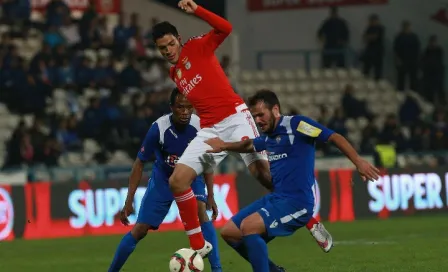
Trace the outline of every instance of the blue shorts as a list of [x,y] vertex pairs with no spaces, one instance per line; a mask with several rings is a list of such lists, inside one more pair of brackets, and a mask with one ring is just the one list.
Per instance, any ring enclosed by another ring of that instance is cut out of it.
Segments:
[[299,204],[295,201],[275,194],[269,194],[265,196],[239,211],[237,214],[232,217],[232,221],[240,228],[242,221],[251,214],[258,212],[263,219],[266,231],[268,237],[287,236],[292,235],[297,230],[307,224],[313,215],[313,205],[305,205]]
[[[152,227],[151,229],[157,230],[169,211],[174,200],[174,197],[169,188],[168,181],[155,182],[151,178],[141,203],[136,223],[146,224]],[[198,201],[207,202],[207,197],[205,189],[205,182],[201,179],[197,179],[192,183],[191,187]]]

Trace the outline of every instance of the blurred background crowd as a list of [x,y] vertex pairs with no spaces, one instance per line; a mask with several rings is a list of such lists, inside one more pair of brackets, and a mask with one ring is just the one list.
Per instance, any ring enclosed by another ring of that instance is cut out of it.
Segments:
[[[151,26],[159,21],[158,17],[146,22],[142,22],[137,14],[119,14],[116,24],[111,27],[107,16],[100,16],[92,4],[80,18],[73,18],[68,6],[62,0],[51,0],[48,5],[42,21],[37,22],[30,20],[31,11],[30,2],[26,0],[3,0],[0,24],[0,110],[1,140],[5,142],[1,153],[4,168],[39,165],[53,166],[67,165],[131,163],[151,123],[169,111],[168,96],[175,85],[168,77],[168,64],[159,56],[151,39]],[[324,101],[320,103],[313,102],[318,112],[312,116],[325,125],[350,139],[352,129],[358,129],[354,142],[363,154],[376,153],[378,145],[392,145],[397,152],[441,151],[447,149],[448,121],[445,103],[443,49],[438,43],[436,35],[425,42],[413,32],[411,22],[405,21],[393,43],[397,75],[395,91],[400,98],[394,111],[380,114],[371,109],[368,99],[357,94],[360,87],[349,82],[343,84],[336,106],[330,106]],[[379,16],[373,14],[369,19],[363,37],[351,37],[345,20],[338,15],[338,9],[332,8],[329,15],[318,29],[317,36],[322,43],[322,71],[348,69],[343,51],[349,44],[351,39],[363,38],[365,47],[357,56],[363,79],[377,85],[386,84],[383,78],[384,34],[386,30]],[[232,74],[232,62],[229,56],[223,56],[220,64],[228,73],[237,92],[244,96],[250,95],[239,83],[237,75]],[[288,105],[285,109],[285,114],[305,113],[301,107]],[[333,155],[337,152],[330,146],[318,146],[321,155]],[[446,159],[442,156],[435,161]],[[308,93],[313,95],[311,88]]]

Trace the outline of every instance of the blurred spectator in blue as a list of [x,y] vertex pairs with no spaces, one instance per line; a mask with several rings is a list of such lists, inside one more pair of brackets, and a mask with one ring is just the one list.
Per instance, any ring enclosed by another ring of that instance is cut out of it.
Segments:
[[60,121],[58,129],[56,135],[58,141],[63,149],[63,150],[72,151],[80,150],[82,146],[82,143],[79,137],[77,130],[77,121],[76,116],[73,116],[68,119],[64,118]]
[[94,85],[94,81],[95,75],[94,71],[95,70],[90,67],[90,59],[86,57],[82,57],[80,65],[77,68],[75,73],[75,77],[77,86],[81,89],[88,87],[93,87]]
[[72,56],[65,45],[66,44],[60,44],[55,48],[54,53],[53,55],[55,59],[58,66],[59,66],[63,65],[64,60],[68,58],[71,63],[71,58]]
[[431,142],[430,144],[431,138],[431,131],[429,126],[420,121],[416,121],[411,127],[411,137],[409,141],[409,146],[412,151],[422,151],[429,150],[430,148]]
[[83,15],[79,23],[79,28],[81,36],[84,36],[84,34],[89,28],[91,24],[91,21],[97,18],[97,13],[95,5],[95,1],[89,1],[89,5],[88,7],[83,14]]
[[424,97],[429,101],[438,104],[444,104],[446,100],[445,96],[444,83],[445,72],[444,61],[444,51],[442,47],[438,44],[437,36],[434,35],[430,37],[428,45],[423,54],[422,60],[423,82],[423,87],[420,93]]
[[120,78],[122,86],[126,89],[130,87],[141,87],[142,79],[141,74],[139,70],[138,63],[135,57],[131,57],[129,61],[127,66],[121,71]]
[[10,66],[11,68],[11,62],[14,60],[21,63],[23,60],[21,56],[20,57],[18,49],[15,45],[11,45],[8,50],[6,54],[3,59],[3,64],[6,69],[8,69]]
[[347,136],[347,129],[345,125],[346,120],[343,110],[340,108],[336,108],[333,116],[328,123],[328,128],[329,128],[345,137]]
[[71,64],[67,58],[66,57],[63,61],[62,65],[58,69],[58,85],[64,88],[72,88],[75,83],[75,72]]
[[147,107],[139,107],[137,108],[136,108],[132,118],[130,122],[129,133],[131,137],[132,138],[136,138],[140,141],[143,140],[148,130],[148,125],[152,123],[147,118],[147,113],[150,113],[152,116],[152,112],[151,108]]
[[139,28],[140,28],[139,23],[139,17],[138,13],[132,13],[130,17],[130,24],[128,28],[128,32],[130,37],[131,37],[135,36]]
[[125,17],[123,13],[120,13],[119,18],[118,25],[114,28],[113,33],[113,48],[114,54],[120,56],[124,54],[127,48],[129,36],[129,32],[128,29],[125,24]]
[[36,160],[43,163],[48,167],[57,166],[58,162],[58,158],[59,158],[62,152],[62,148],[55,137],[53,136],[49,136],[46,140],[44,144],[44,147],[41,154],[36,154]]
[[418,103],[412,96],[408,94],[405,99],[403,103],[401,105],[399,111],[399,116],[401,124],[406,125],[411,125],[416,122],[419,118],[422,112]]
[[46,18],[47,26],[49,27],[53,26],[58,27],[62,25],[63,21],[63,20],[66,16],[70,16],[70,10],[69,8],[63,0],[51,0],[48,4],[46,8]]
[[406,79],[409,78],[409,89],[415,91],[417,90],[417,77],[418,67],[420,56],[420,52],[421,48],[420,41],[418,37],[411,29],[411,24],[407,21],[402,22],[402,28],[401,32],[397,35],[394,41],[394,45],[393,49],[395,54],[395,62],[397,70],[397,90],[404,91],[406,87]]
[[53,87],[57,87],[59,83],[58,81],[59,79],[58,67],[55,59],[53,58],[51,58],[46,66],[46,73]]
[[17,20],[25,20],[25,21],[29,20],[31,13],[31,5],[30,0],[3,0],[2,3],[3,16],[7,21],[5,22],[11,23]]
[[64,39],[66,44],[69,48],[73,50],[79,48],[81,40],[81,38],[79,32],[78,25],[72,22],[72,20],[70,16],[66,16],[64,19],[63,25],[59,28],[59,30],[61,34]]
[[101,43],[101,37],[100,33],[98,29],[98,20],[95,16],[90,22],[89,26],[84,30],[82,30],[81,35],[81,40],[82,48],[84,49],[89,48],[93,49],[97,49],[100,47]]
[[42,61],[46,63],[50,62],[49,61],[52,57],[52,48],[47,43],[43,42],[42,45],[41,49],[32,59],[30,63],[30,72],[34,74],[34,73],[38,73],[40,70],[41,63]]
[[82,134],[84,138],[100,139],[101,134],[103,125],[105,120],[105,116],[104,112],[100,109],[100,100],[96,97],[91,97],[89,105],[84,112],[84,115],[82,120],[81,129]]
[[57,30],[58,29],[54,26],[50,26],[48,30],[44,35],[44,42],[48,44],[51,48],[54,48],[59,45],[64,43],[65,42],[63,38]]
[[324,68],[330,68],[334,66],[341,67],[345,67],[345,50],[348,44],[349,38],[349,32],[347,24],[345,20],[339,17],[337,7],[330,7],[330,17],[324,21],[318,31],[318,37],[323,44],[322,60],[322,64]]
[[112,61],[108,58],[103,58],[98,60],[97,65],[94,72],[95,74],[94,78],[95,82],[98,87],[107,88],[112,88],[115,84],[115,80],[116,72],[113,66],[113,65]]

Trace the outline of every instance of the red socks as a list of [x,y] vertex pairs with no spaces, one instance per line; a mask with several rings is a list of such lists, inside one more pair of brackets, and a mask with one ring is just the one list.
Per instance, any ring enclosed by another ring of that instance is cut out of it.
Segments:
[[205,246],[205,241],[202,233],[198,216],[198,210],[197,201],[193,192],[190,187],[189,189],[179,194],[175,194],[175,200],[177,204],[182,222],[187,235],[188,235],[192,249],[197,250],[201,249]]
[[306,226],[308,230],[311,230],[312,229],[314,225],[319,223],[313,216],[309,221]]

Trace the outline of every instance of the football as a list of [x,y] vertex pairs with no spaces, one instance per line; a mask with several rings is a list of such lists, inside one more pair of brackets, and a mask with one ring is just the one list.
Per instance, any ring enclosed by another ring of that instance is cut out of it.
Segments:
[[191,249],[184,248],[175,252],[172,256],[169,263],[169,268],[171,272],[182,272],[186,271],[190,272],[200,272],[204,270],[204,263],[202,257],[195,251]]

